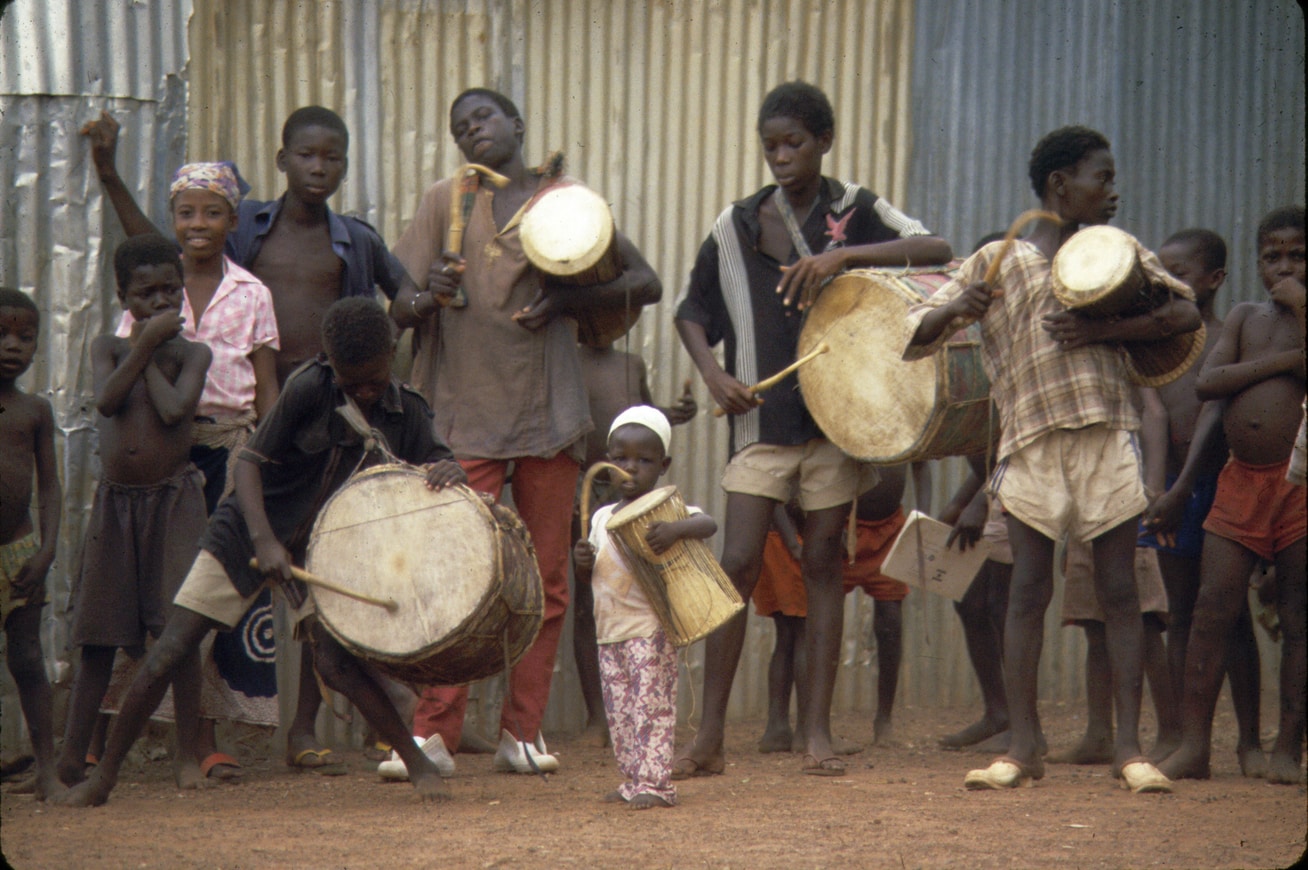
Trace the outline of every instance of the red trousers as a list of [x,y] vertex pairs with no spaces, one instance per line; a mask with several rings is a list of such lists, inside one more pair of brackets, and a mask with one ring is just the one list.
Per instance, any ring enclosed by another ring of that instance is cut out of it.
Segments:
[[[531,535],[544,588],[544,619],[539,635],[524,657],[513,667],[501,716],[501,728],[528,742],[535,740],[548,700],[557,647],[568,602],[568,568],[571,548],[570,529],[579,463],[561,453],[550,459],[528,458],[515,459],[512,483],[513,498],[516,509]],[[424,739],[439,732],[451,753],[459,746],[468,696],[468,687],[431,686],[422,692],[415,711],[413,730],[416,736]],[[461,460],[471,488],[499,498],[505,482],[508,460]]]

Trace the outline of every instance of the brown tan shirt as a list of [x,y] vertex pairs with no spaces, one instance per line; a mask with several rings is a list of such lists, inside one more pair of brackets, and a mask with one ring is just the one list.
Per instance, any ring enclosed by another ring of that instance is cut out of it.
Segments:
[[[433,406],[438,434],[460,459],[534,457],[549,458],[563,451],[581,461],[584,455],[584,436],[593,428],[577,352],[577,327],[572,318],[556,317],[538,331],[527,330],[510,317],[533,301],[541,285],[540,274],[527,260],[518,235],[521,212],[501,231],[495,226],[492,210],[493,188],[482,186],[465,228],[462,252],[467,264],[461,281],[469,300],[465,308],[444,308],[415,329],[413,384]],[[452,179],[434,183],[421,198],[417,212],[392,250],[419,287],[426,287],[429,267],[446,246],[451,197],[457,189]]]

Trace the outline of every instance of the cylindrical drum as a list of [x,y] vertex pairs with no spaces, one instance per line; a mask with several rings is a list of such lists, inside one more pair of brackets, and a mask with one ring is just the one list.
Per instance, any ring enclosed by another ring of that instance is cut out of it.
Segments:
[[394,612],[316,587],[310,587],[323,626],[347,649],[393,678],[409,683],[458,685],[496,674],[521,659],[534,641],[543,620],[543,590],[529,534],[514,512],[461,485],[430,491],[419,468],[384,464],[356,474],[327,501],[313,526],[306,566],[310,572],[351,590],[399,603]]
[[743,600],[704,542],[697,539],[682,539],[661,554],[654,553],[645,539],[651,523],[676,521],[688,517],[684,502],[675,486],[667,486],[652,491],[614,513],[605,525],[612,542],[635,577],[670,640],[676,647],[684,647],[710,633],[744,608]]
[[887,464],[983,453],[998,433],[998,416],[992,417],[989,382],[982,367],[979,328],[974,325],[951,336],[944,351],[910,363],[901,357],[912,337],[905,322],[908,308],[930,297],[956,273],[955,267],[939,270],[852,270],[833,279],[809,310],[799,339],[798,354],[802,356],[826,341],[831,350],[800,367],[798,377],[806,406],[827,437],[846,453],[859,460]]

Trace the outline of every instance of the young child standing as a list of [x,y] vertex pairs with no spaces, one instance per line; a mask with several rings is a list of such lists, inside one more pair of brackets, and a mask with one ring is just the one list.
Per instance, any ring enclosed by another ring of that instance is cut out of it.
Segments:
[[[619,486],[621,501],[599,508],[593,517],[589,541],[578,541],[573,551],[577,581],[593,586],[601,678],[611,738],[619,768],[627,780],[604,800],[626,802],[634,809],[674,806],[677,794],[671,778],[675,742],[677,666],[675,650],[630,569],[611,543],[605,525],[613,514],[652,490],[670,466],[671,425],[659,409],[642,404],[628,409],[616,417],[609,431],[608,460],[631,476]],[[716,533],[716,522],[697,508],[688,507],[689,517],[680,521],[650,523],[646,539],[654,553],[662,553],[682,539],[705,539]]]
[[1136,254],[1150,284],[1167,287],[1169,300],[1150,314],[1113,321],[1084,318],[1061,307],[1052,291],[1051,261],[1058,250],[1081,226],[1106,223],[1116,212],[1115,165],[1107,139],[1096,131],[1073,125],[1044,136],[1033,150],[1028,168],[1034,192],[1059,222],[1040,222],[1027,239],[1014,242],[993,287],[981,279],[1001,249],[999,243],[984,246],[965,261],[956,278],[909,312],[906,324],[912,336],[904,358],[922,358],[939,349],[953,331],[980,321],[983,363],[1000,417],[999,463],[990,487],[1006,512],[1014,561],[1004,639],[1005,688],[1012,721],[1008,754],[964,777],[967,788],[1011,788],[1044,776],[1038,741],[1037,681],[1045,612],[1052,596],[1054,542],[1065,531],[1093,543],[1096,593],[1104,612],[1118,718],[1113,770],[1132,791],[1166,791],[1171,785],[1140,752],[1138,733],[1144,636],[1133,570],[1139,513],[1147,506],[1133,434],[1140,424],[1117,343],[1126,340],[1153,340],[1199,328],[1200,320],[1190,289],[1167,274],[1153,254],[1139,246]]
[[[764,98],[756,126],[765,159],[777,183],[725,208],[702,246],[676,311],[677,332],[715,400],[730,416],[732,456],[721,484],[728,494],[722,566],[745,600],[755,585],[774,505],[788,500],[796,483],[805,513],[803,571],[808,600],[807,675],[812,701],[806,710],[804,773],[840,777],[845,769],[831,747],[830,707],[839,657],[843,608],[841,538],[850,507],[863,484],[857,464],[826,439],[807,411],[793,374],[776,387],[764,402],[746,386],[793,363],[803,318],[798,314],[817,297],[826,281],[847,268],[936,264],[950,260],[950,246],[869,190],[822,176],[822,162],[835,140],[834,112],[825,94],[812,85],[796,81],[778,86]],[[744,640],[746,620],[743,612],[707,638],[703,724],[694,742],[675,763],[674,775],[682,777],[722,774],[726,708]],[[724,343],[724,363],[719,362],[712,347]]]
[[[54,558],[61,516],[61,489],[56,471],[53,409],[46,399],[23,392],[15,383],[31,365],[37,349],[40,313],[31,298],[19,290],[0,286],[0,620],[6,633],[8,666],[18,690],[21,708],[31,737],[36,768],[34,795],[40,801],[63,790],[56,772],[53,738],[52,695],[46,675],[40,639],[40,619],[45,600],[45,580]],[[33,524],[30,507],[34,478],[39,500],[38,524]]]
[[1159,766],[1171,777],[1208,777],[1213,713],[1224,670],[1227,635],[1247,597],[1248,579],[1258,557],[1276,563],[1277,607],[1283,635],[1279,734],[1268,764],[1268,782],[1294,784],[1302,781],[1301,757],[1305,725],[1306,639],[1305,535],[1308,528],[1303,490],[1286,479],[1305,395],[1305,213],[1302,205],[1274,210],[1261,221],[1257,234],[1259,275],[1270,299],[1235,306],[1195,385],[1201,400],[1226,400],[1222,420],[1231,457],[1220,475],[1213,505],[1206,520],[1200,583],[1185,666],[1181,746]]
[[278,582],[297,600],[296,619],[313,646],[318,674],[357,707],[403,758],[415,789],[424,800],[450,797],[436,766],[408,736],[408,729],[382,687],[318,622],[311,602],[291,582],[291,564],[303,563],[310,529],[323,503],[360,467],[377,458],[365,437],[352,428],[337,410],[352,401],[398,459],[425,466],[427,485],[435,490],[467,479],[434,432],[431,410],[418,394],[399,385],[390,373],[396,345],[392,324],[386,312],[372,299],[349,298],[334,304],[322,323],[326,357],[303,366],[293,376],[243,452],[236,471],[236,493],[220,503],[200,541],[201,550],[177,594],[166,629],[137,674],[108,737],[104,757],[85,782],[60,797],[68,805],[87,806],[105,803],[116,782],[121,764],[167,686],[210,629],[235,626],[268,581]]
[[[191,429],[212,356],[208,346],[182,338],[182,268],[175,247],[160,235],[132,236],[116,250],[114,260],[118,298],[133,320],[130,338],[102,335],[91,345],[102,472],[84,539],[81,573],[73,590],[73,621],[70,640],[81,650],[59,765],[60,778],[70,786],[84,779],[83,763],[119,647],[139,653],[148,634],[158,637],[164,628],[167,607],[195,557],[206,517],[202,475],[190,461]],[[174,761],[178,787],[196,788],[202,777],[195,754],[200,679],[198,657],[188,657],[173,680],[178,749]]]

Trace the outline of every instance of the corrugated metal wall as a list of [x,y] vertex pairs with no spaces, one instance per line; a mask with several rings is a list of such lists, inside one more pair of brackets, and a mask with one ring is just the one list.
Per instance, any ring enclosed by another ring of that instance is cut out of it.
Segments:
[[[6,192],[0,205],[0,284],[17,287],[35,297],[43,319],[39,350],[31,371],[19,382],[24,389],[45,396],[53,404],[57,429],[56,448],[66,505],[56,561],[47,581],[50,600],[42,627],[52,677],[66,675],[64,618],[68,600],[70,572],[76,567],[82,534],[98,473],[89,351],[90,341],[118,317],[111,266],[112,251],[123,236],[115,218],[104,211],[100,189],[78,128],[107,107],[133,131],[119,150],[119,164],[127,184],[146,202],[165,189],[172,170],[184,159],[186,31],[190,2],[142,4],[119,0],[94,4],[21,0],[7,8],[0,23],[0,188]],[[25,731],[6,668],[2,735],[5,748],[17,745]]]

